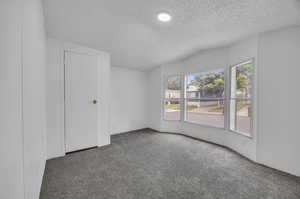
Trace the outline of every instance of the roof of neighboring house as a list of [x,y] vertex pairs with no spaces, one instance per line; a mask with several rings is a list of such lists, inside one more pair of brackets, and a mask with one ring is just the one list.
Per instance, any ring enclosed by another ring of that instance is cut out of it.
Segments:
[[198,87],[193,85],[187,85],[187,91],[198,91]]

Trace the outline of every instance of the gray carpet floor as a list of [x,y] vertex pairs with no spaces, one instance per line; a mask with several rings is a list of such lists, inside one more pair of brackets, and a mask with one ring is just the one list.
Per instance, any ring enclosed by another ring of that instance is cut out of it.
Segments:
[[229,150],[219,146],[178,135],[159,133],[146,130],[139,132],[112,136],[112,145],[71,154],[64,157],[47,161],[40,197],[42,199],[196,199],[300,199],[300,178],[269,168],[256,164]]

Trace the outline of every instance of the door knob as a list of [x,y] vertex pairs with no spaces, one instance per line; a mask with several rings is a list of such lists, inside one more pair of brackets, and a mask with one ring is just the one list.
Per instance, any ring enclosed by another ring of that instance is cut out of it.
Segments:
[[93,104],[97,104],[97,100],[93,100],[92,102]]

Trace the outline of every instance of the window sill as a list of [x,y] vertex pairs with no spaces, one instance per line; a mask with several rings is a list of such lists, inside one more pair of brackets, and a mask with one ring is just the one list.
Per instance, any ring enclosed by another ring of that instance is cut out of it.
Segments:
[[185,122],[183,123],[191,124],[197,126],[208,128],[218,129],[222,130],[226,130],[225,127],[217,127],[208,125],[200,124],[192,122],[186,120],[182,122]]
[[163,122],[181,122],[181,120],[170,120],[162,119]]
[[239,135],[249,138],[249,139],[253,139],[253,136],[249,134],[237,131],[236,131],[229,129],[228,130],[229,132]]

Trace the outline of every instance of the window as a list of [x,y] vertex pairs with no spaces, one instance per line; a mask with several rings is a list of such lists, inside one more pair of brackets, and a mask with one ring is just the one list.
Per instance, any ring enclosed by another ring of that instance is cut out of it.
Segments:
[[[222,128],[245,135],[251,137],[253,129],[253,82],[254,74],[253,59],[230,67],[228,70],[221,70],[191,74],[183,76],[179,75],[170,76],[165,79],[165,83],[164,98],[163,102],[164,106],[163,119],[171,121],[184,121],[196,124],[207,126]],[[228,89],[225,86],[225,80],[228,76],[224,74],[229,74]],[[228,91],[228,94],[224,94]]]
[[173,120],[177,121],[181,119],[181,93],[182,89],[181,80],[181,76],[171,76],[167,77],[165,87],[164,110],[164,119],[167,120]]
[[251,136],[252,126],[252,110],[253,106],[252,101],[253,95],[252,97],[253,82],[252,84],[253,74],[253,61],[251,60],[231,67],[230,72],[230,83],[231,81],[230,88],[230,130]]
[[224,70],[220,71],[208,72],[186,75],[185,103],[185,120],[189,122],[210,126],[224,128],[224,106],[225,102],[224,93],[225,89]]

